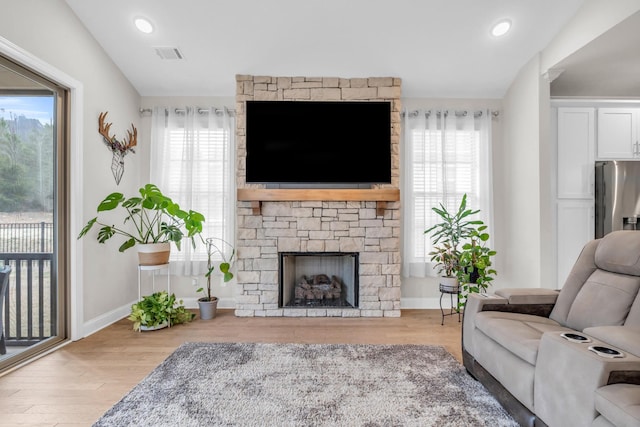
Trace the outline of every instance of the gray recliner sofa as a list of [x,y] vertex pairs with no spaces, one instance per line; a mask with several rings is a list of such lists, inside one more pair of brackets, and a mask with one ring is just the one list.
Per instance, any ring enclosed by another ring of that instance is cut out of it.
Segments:
[[464,312],[462,340],[464,364],[469,373],[482,382],[522,426],[582,427],[640,426],[640,231],[616,231],[590,242],[585,246],[561,290],[534,288],[513,288],[497,290],[493,295],[473,294],[469,296]]

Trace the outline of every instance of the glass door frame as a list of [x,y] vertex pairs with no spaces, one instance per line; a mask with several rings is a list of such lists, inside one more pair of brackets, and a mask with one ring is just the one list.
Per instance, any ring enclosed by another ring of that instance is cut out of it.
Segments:
[[57,154],[61,160],[57,163],[62,169],[56,173],[56,206],[59,235],[56,240],[58,244],[56,250],[59,255],[55,261],[58,279],[59,302],[65,307],[64,312],[58,312],[58,329],[57,333],[60,338],[38,348],[27,359],[13,362],[9,359],[0,365],[0,372],[6,372],[73,341],[85,337],[83,320],[82,291],[78,278],[82,277],[82,254],[79,243],[72,237],[78,234],[80,230],[82,184],[82,150],[81,137],[83,132],[82,119],[82,110],[83,88],[82,84],[68,75],[18,47],[0,36],[0,55],[62,90],[62,95],[58,95],[56,105],[57,113],[67,118],[65,122],[56,128],[58,142],[56,146]]

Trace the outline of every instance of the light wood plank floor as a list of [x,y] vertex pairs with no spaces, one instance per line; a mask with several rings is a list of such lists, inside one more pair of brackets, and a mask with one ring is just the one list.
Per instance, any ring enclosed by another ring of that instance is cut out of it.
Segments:
[[0,378],[0,426],[89,426],[149,373],[183,342],[253,342],[395,344],[423,344],[442,345],[461,362],[461,326],[456,315],[446,317],[442,327],[440,310],[402,310],[401,318],[236,318],[231,310],[219,310],[216,319],[202,322],[197,318],[191,323],[157,331],[140,333],[132,332],[130,321],[124,319],[86,338],[70,344],[50,354]]

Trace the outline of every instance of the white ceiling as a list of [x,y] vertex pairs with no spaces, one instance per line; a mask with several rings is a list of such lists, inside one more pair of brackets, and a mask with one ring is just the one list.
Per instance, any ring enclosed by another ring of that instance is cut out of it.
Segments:
[[640,97],[640,12],[637,12],[585,46],[554,66],[557,70],[561,71],[560,76],[551,83],[551,94],[555,97],[595,97],[618,98],[632,98],[636,99]]
[[[67,3],[142,96],[235,96],[235,74],[283,76],[381,77],[390,76],[402,78],[403,97],[456,98],[501,98],[521,67],[546,46],[585,0],[233,0],[215,0],[66,0]],[[513,20],[513,30],[506,36],[498,40],[490,35],[490,26],[502,18]],[[184,60],[162,60],[154,50],[158,47],[177,47],[184,56]],[[150,35],[140,33],[133,27],[133,19],[139,16],[147,17],[157,29]]]

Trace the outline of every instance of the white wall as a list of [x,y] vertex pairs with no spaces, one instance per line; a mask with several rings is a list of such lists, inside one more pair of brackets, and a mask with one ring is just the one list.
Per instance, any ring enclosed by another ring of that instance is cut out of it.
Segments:
[[[84,96],[82,116],[83,120],[79,126],[83,151],[81,183],[76,187],[81,189],[81,194],[72,194],[75,203],[70,209],[79,216],[78,223],[84,223],[93,215],[99,202],[109,193],[118,190],[127,194],[137,189],[140,182],[140,163],[148,154],[148,145],[139,144],[135,154],[127,155],[125,162],[125,173],[120,185],[116,185],[110,169],[111,155],[97,131],[99,112],[109,111],[108,121],[113,123],[112,130],[120,139],[131,124],[139,125],[139,95],[80,22],[63,0],[0,0],[0,36],[27,52],[82,83]],[[82,335],[104,326],[128,313],[128,306],[137,296],[136,255],[133,250],[122,254],[117,251],[118,244],[114,241],[101,246],[92,238],[86,238],[79,242],[75,238],[80,229],[71,229],[70,243],[77,246],[81,260],[77,286],[81,300],[79,313],[84,313],[79,321]]]
[[503,145],[498,156],[497,162],[503,170],[503,180],[494,180],[494,198],[499,206],[501,219],[495,219],[500,226],[500,246],[503,250],[501,279],[510,286],[527,287],[537,287],[540,283],[541,210],[540,169],[540,154],[539,150],[540,132],[540,104],[538,96],[540,89],[539,56],[536,56],[523,67],[506,94],[504,100]]
[[498,247],[508,248],[501,276],[506,286],[539,287],[557,288],[557,284],[553,274],[554,257],[552,223],[553,202],[551,196],[551,148],[549,83],[542,76],[554,65],[632,14],[640,10],[640,3],[636,0],[625,0],[610,2],[588,0],[572,20],[548,46],[521,69],[504,98],[504,146],[498,162],[504,169],[502,179],[495,179],[496,187],[494,199],[500,198],[500,209],[503,215],[500,232],[502,241]]

